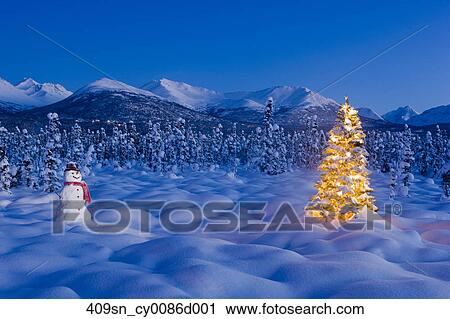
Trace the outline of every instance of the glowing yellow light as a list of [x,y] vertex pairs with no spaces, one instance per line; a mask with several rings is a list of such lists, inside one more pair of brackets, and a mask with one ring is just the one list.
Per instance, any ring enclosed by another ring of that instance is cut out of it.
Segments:
[[347,97],[345,102],[341,107],[338,113],[336,123],[334,127],[329,134],[328,146],[324,152],[325,157],[319,167],[322,172],[321,179],[316,186],[317,190],[317,194],[311,198],[311,203],[305,208],[305,212],[308,216],[315,217],[320,217],[328,219],[336,218],[340,220],[347,221],[356,218],[357,215],[365,209],[376,211],[377,209],[374,203],[374,198],[369,194],[372,190],[369,185],[369,174],[366,168],[367,164],[366,152],[364,148],[364,139],[365,137],[358,114],[350,105]]

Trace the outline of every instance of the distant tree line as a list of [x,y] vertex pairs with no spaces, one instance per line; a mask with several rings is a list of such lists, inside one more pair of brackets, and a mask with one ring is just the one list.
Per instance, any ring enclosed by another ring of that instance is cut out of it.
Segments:
[[[0,190],[9,192],[11,188],[21,186],[52,192],[58,191],[61,186],[63,168],[66,162],[72,161],[77,163],[86,176],[99,167],[111,167],[117,170],[122,170],[137,167],[148,171],[175,176],[188,170],[199,171],[207,171],[219,168],[226,170],[231,177],[244,170],[252,170],[271,175],[275,175],[300,168],[315,169],[322,159],[322,153],[327,143],[326,133],[320,130],[315,117],[308,119],[306,129],[298,131],[285,131],[281,125],[273,122],[273,102],[269,99],[264,114],[263,125],[251,131],[238,131],[235,124],[232,129],[225,132],[220,124],[208,131],[195,130],[181,118],[163,127],[160,123],[148,121],[144,130],[138,131],[134,123],[115,123],[111,132],[107,133],[103,128],[97,130],[83,129],[77,122],[69,129],[63,129],[56,113],[48,113],[48,124],[37,132],[31,132],[18,128],[9,131],[0,126]],[[411,182],[413,172],[432,177],[439,177],[444,166],[450,161],[448,138],[446,133],[438,128],[434,134],[428,132],[425,137],[413,134],[407,126],[403,132],[379,131],[375,130],[367,132],[366,143],[371,168],[389,174],[393,191],[397,195],[401,187],[403,194]]]

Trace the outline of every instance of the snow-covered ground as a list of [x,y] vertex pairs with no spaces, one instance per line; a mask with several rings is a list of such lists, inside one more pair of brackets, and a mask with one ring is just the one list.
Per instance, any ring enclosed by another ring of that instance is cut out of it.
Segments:
[[[24,189],[15,189],[13,196],[1,195],[0,203],[0,297],[119,298],[125,297],[262,298],[401,298],[421,298],[450,297],[450,203],[440,202],[440,187],[417,177],[411,188],[411,198],[399,200],[403,203],[403,215],[393,217],[393,230],[383,230],[381,222],[377,223],[374,231],[347,232],[343,230],[333,232],[317,229],[312,232],[292,232],[205,234],[201,232],[185,235],[169,234],[158,227],[150,234],[140,233],[138,223],[133,221],[131,227],[118,235],[94,235],[79,224],[68,225],[64,235],[51,235],[51,195],[32,193]],[[318,172],[297,171],[273,177],[254,173],[244,173],[237,179],[230,179],[223,171],[190,173],[179,180],[137,170],[116,172],[104,169],[87,178],[94,199],[142,200],[146,199],[207,201],[212,200],[261,200],[269,202],[268,215],[272,214],[279,203],[289,200],[299,213],[314,192],[313,184],[318,178]],[[376,173],[372,177],[378,206],[383,207],[388,195],[388,176]],[[114,217],[105,212],[98,217],[105,221]],[[157,216],[152,213],[151,222],[156,224]]]

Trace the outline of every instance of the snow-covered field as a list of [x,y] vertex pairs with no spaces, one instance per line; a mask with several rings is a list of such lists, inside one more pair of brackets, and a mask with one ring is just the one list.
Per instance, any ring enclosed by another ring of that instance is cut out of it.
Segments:
[[[450,203],[440,202],[440,187],[417,177],[411,188],[411,198],[399,200],[403,203],[403,215],[393,217],[393,230],[384,230],[380,221],[373,231],[347,232],[343,230],[332,232],[317,228],[312,232],[291,232],[208,234],[198,232],[186,235],[172,235],[158,227],[150,234],[140,233],[138,223],[133,221],[131,227],[120,234],[108,235],[93,234],[79,224],[68,224],[65,235],[52,235],[51,230],[51,195],[32,193],[24,189],[15,189],[13,196],[1,195],[0,203],[0,298],[26,297],[91,298],[153,297],[160,298],[369,298],[450,298]],[[237,179],[231,179],[222,171],[185,174],[183,178],[175,179],[135,170],[118,172],[99,170],[96,175],[87,178],[94,199],[147,200],[191,200],[203,203],[209,200],[260,200],[269,202],[268,215],[272,214],[279,203],[289,201],[300,213],[314,191],[313,184],[318,178],[317,172],[297,171],[273,177],[255,173],[245,173]],[[371,177],[378,205],[382,209],[388,195],[388,176],[376,173]],[[115,217],[105,212],[98,217],[106,221]],[[152,213],[151,222],[156,224],[157,216]]]

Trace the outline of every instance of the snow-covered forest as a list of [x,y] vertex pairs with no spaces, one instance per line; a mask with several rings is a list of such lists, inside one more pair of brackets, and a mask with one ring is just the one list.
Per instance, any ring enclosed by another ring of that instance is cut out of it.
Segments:
[[[0,151],[1,171],[0,188],[4,191],[13,191],[14,187],[23,185],[32,189],[41,189],[48,192],[58,191],[61,186],[62,172],[66,163],[70,161],[77,162],[85,175],[92,174],[95,168],[110,166],[118,170],[137,167],[153,172],[159,172],[170,177],[176,177],[189,170],[196,171],[209,171],[218,168],[227,170],[230,176],[235,176],[241,170],[252,170],[271,175],[276,175],[299,168],[315,169],[320,162],[327,140],[326,132],[320,130],[315,118],[310,118],[306,130],[288,132],[272,120],[272,104],[269,100],[265,113],[262,126],[248,132],[237,131],[236,125],[226,133],[220,124],[211,131],[195,131],[181,118],[170,125],[163,125],[149,121],[143,131],[139,131],[133,123],[115,124],[110,134],[103,128],[97,130],[83,129],[77,122],[68,130],[62,128],[57,114],[53,113],[48,114],[48,124],[37,133],[32,133],[18,127],[13,132],[0,127]],[[424,135],[412,133],[411,129],[406,126],[404,130],[399,132],[381,131],[376,130],[367,132],[366,141],[366,148],[369,154],[370,168],[387,174],[391,182],[391,197],[408,195],[408,188],[416,173],[441,180],[444,166],[450,162],[450,145],[446,131],[436,128],[434,133],[428,132]]]

